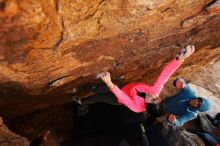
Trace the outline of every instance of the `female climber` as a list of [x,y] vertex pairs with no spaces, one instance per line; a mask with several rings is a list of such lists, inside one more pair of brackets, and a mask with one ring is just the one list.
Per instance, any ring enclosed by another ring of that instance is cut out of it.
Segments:
[[110,104],[122,104],[126,106],[131,110],[138,113],[146,111],[147,103],[155,103],[157,104],[161,102],[159,95],[164,85],[168,80],[171,75],[176,71],[187,57],[194,53],[195,49],[194,45],[187,45],[187,47],[181,50],[175,58],[166,65],[153,85],[149,85],[142,83],[131,83],[124,86],[121,89],[111,81],[111,77],[109,72],[105,72],[98,74],[98,77],[102,79],[104,83],[108,86],[108,89],[102,86],[94,90],[96,94],[86,98],[86,99],[81,100],[74,97],[73,99],[80,104],[92,104],[98,102],[102,102]]

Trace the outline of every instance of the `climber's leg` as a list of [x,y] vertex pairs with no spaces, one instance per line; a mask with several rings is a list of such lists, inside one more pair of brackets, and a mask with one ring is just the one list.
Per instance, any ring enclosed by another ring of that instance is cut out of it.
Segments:
[[99,102],[110,104],[114,105],[118,105],[119,103],[117,101],[116,97],[111,93],[105,93],[101,94],[97,94],[90,96],[85,99],[82,99],[81,102],[83,104],[93,104]]

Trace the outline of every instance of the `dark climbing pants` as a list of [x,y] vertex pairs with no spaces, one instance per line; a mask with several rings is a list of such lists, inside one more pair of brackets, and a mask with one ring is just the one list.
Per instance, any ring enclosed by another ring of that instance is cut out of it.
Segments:
[[218,114],[220,113],[218,113],[216,117],[214,118],[212,118],[208,113],[206,116],[216,128],[217,127],[220,125],[220,119]]
[[109,89],[106,85],[102,85],[104,86],[99,86],[97,87],[93,90],[96,94],[90,96],[85,99],[82,100],[82,104],[93,104],[99,102],[100,102],[113,105],[121,105],[117,102],[117,98],[115,96]]
[[220,144],[220,140],[216,137],[209,133],[205,131],[200,131],[202,132],[198,131],[188,130],[188,131],[197,135],[204,140],[205,144],[205,145],[210,146],[216,146],[219,142]]

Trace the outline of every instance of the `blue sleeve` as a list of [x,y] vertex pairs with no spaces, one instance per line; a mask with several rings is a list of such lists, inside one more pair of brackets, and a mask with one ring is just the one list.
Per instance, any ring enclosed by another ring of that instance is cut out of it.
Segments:
[[184,99],[188,99],[195,98],[196,97],[196,93],[194,89],[192,89],[187,83],[179,94],[180,98]]
[[185,84],[184,88],[177,94],[172,96],[166,97],[164,101],[167,102],[172,101],[174,99],[182,100],[191,99],[196,97],[196,92],[187,84]]
[[174,123],[171,123],[175,126],[181,126],[185,124],[183,123],[185,123],[192,120],[196,118],[198,116],[194,113],[188,113],[188,114],[178,117],[177,118]]
[[190,84],[185,84],[184,89],[183,87],[183,92],[186,92],[195,94],[194,88],[193,90],[189,85]]

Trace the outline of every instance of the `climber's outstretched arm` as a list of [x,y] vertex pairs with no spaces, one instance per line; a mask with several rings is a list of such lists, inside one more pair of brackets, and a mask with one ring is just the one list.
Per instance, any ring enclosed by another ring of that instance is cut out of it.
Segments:
[[195,49],[194,45],[188,45],[186,48],[182,49],[178,55],[170,62],[166,65],[160,74],[153,86],[150,87],[151,93],[156,94],[154,95],[159,95],[159,94],[163,88],[164,85],[176,70],[177,70],[184,60],[192,54],[194,53]]

